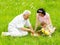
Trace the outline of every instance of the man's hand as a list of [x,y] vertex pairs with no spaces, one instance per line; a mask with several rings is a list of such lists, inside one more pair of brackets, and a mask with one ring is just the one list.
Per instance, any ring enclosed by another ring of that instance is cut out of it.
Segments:
[[33,35],[35,31],[33,30],[31,30],[31,32]]

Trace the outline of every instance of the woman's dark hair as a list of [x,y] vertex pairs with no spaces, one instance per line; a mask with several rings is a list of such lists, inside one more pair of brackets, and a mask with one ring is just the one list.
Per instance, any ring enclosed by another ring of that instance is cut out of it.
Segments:
[[37,13],[41,13],[45,15],[46,13],[44,9],[42,8],[41,8],[37,10]]

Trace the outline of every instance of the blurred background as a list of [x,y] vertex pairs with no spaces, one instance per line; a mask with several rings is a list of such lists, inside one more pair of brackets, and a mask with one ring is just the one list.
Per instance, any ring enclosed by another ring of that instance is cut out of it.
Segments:
[[[2,32],[4,32],[4,31],[9,31],[7,30],[8,29],[8,25],[9,23],[16,16],[20,14],[23,13],[24,10],[30,10],[32,14],[30,15],[30,21],[34,29],[34,26],[35,26],[35,21],[36,21],[36,13],[38,8],[39,9],[39,8],[44,8],[46,10],[46,12],[48,12],[50,14],[51,19],[54,26],[57,28],[51,39],[47,39],[47,37],[45,38],[45,37],[42,37],[40,38],[39,36],[38,38],[32,37],[32,38],[30,36],[28,36],[21,39],[21,38],[15,38],[15,39],[13,37],[4,37],[2,38],[2,37],[0,38],[0,45],[19,45],[20,44],[20,45],[60,45],[60,0],[0,0],[0,36]],[[13,39],[14,39],[14,42],[13,42]],[[29,40],[26,39],[28,38]],[[46,40],[48,40],[47,42]],[[15,44],[15,42],[17,43]],[[5,39],[7,39],[5,40]],[[20,40],[22,40],[20,41]],[[40,42],[42,42],[40,43]],[[25,44],[25,43],[27,43]],[[32,40],[32,41],[31,41]],[[34,40],[35,40],[35,41]],[[20,43],[21,42],[21,43]]]

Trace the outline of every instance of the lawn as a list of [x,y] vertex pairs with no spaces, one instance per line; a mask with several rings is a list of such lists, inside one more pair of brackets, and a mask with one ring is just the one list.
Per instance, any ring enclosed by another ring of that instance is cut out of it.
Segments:
[[[60,45],[60,16],[59,18],[60,15],[60,11],[59,13],[60,9],[60,0],[0,0],[0,45]],[[24,37],[11,37],[9,36],[5,37],[1,37],[1,33],[4,31],[9,31],[7,30],[9,22],[16,16],[20,14],[25,10],[29,10],[33,13],[30,15],[30,21],[34,29],[36,18],[36,12],[38,8],[42,8],[41,7],[45,9],[47,13],[48,12],[49,13],[53,24],[57,29],[56,30],[54,33],[54,35],[53,33],[51,38],[50,38],[46,36],[47,37],[43,36],[35,37],[29,35]]]

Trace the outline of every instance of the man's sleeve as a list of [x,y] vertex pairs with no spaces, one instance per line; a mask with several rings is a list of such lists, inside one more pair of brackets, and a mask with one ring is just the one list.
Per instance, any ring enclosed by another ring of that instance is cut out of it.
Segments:
[[27,27],[31,26],[29,19],[26,21],[26,25]]
[[22,23],[18,23],[17,26],[17,28],[21,28],[24,27]]
[[25,26],[24,25],[22,21],[23,20],[18,20],[17,24],[17,28],[21,28]]

